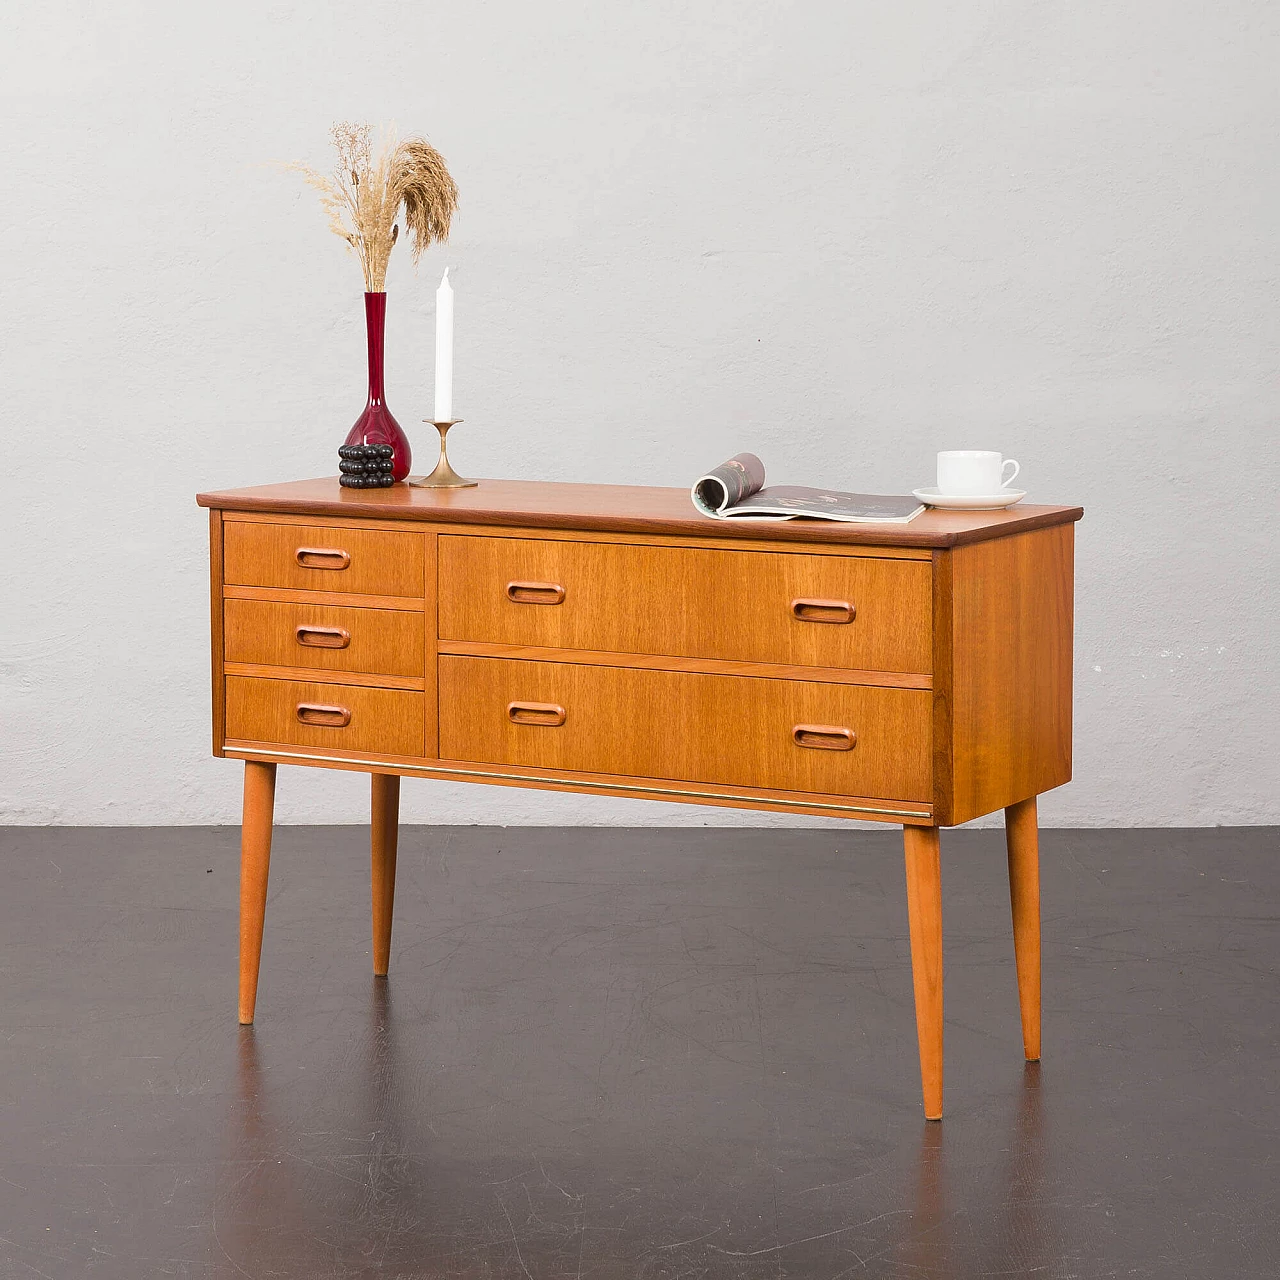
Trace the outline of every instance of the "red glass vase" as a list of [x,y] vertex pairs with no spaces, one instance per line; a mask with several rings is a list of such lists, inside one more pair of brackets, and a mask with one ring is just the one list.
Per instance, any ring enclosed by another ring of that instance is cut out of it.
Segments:
[[347,435],[344,444],[387,444],[393,447],[393,476],[396,481],[403,481],[409,473],[411,465],[411,448],[407,437],[385,404],[384,381],[384,343],[386,300],[386,292],[366,292],[364,296],[367,330],[368,354],[368,400],[364,410]]

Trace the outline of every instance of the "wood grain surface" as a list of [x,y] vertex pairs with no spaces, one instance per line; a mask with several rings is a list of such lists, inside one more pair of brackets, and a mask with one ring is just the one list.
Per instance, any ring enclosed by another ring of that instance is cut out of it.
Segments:
[[373,973],[378,976],[386,976],[389,969],[397,859],[400,780],[398,775],[374,773],[371,777],[371,872]]
[[[423,588],[424,537],[416,530],[400,532],[270,524],[230,520],[224,521],[224,580],[233,585],[420,598]],[[332,568],[309,567],[299,562],[299,553],[310,549],[335,551]]]
[[[555,527],[542,524],[522,529],[515,525],[468,521],[464,522],[395,520],[377,517],[357,510],[350,514],[335,516],[294,514],[286,512],[227,510],[227,521],[303,526],[400,531],[428,526],[435,532],[492,537],[533,537],[550,540],[591,541],[644,546],[669,546],[729,550],[744,546],[741,537],[716,537],[717,531],[725,526],[723,521],[709,521],[711,527],[703,534],[642,532]],[[881,558],[930,560],[930,547],[877,544],[776,540],[763,536],[750,538],[750,550],[773,551],[785,554],[830,554],[844,556],[869,555]]]
[[951,818],[953,789],[952,768],[953,743],[952,726],[953,626],[951,576],[953,553],[949,550],[936,550],[932,552],[933,620],[932,636],[933,642],[932,670],[935,674],[933,685],[932,743],[934,790],[933,802],[938,825],[947,825]]
[[243,1026],[254,1022],[265,916],[273,825],[274,800],[277,766],[271,762],[247,761],[244,768],[241,843],[238,1016]]
[[[356,672],[374,675],[412,676],[423,679],[424,616],[421,612],[397,611],[230,599],[225,602],[224,642],[226,661],[295,668],[313,667],[330,672]],[[344,647],[329,647],[306,642],[328,639],[327,632],[336,632],[346,639]]]
[[932,825],[932,810],[930,804],[876,798],[704,783],[570,770],[557,770],[444,759],[429,759],[376,752],[354,752],[322,747],[299,747],[247,740],[228,740],[224,747],[227,757],[350,771],[395,773],[402,776],[631,798],[654,799],[713,806],[863,819],[894,824]]
[[225,702],[223,652],[223,518],[221,510],[211,509],[209,513],[210,523],[210,613],[211,703],[212,754],[216,757],[222,755],[222,745],[225,735]]
[[428,533],[424,539],[425,551],[423,563],[423,586],[425,609],[424,622],[423,669],[428,695],[424,701],[424,755],[435,758],[439,754],[438,713],[438,629],[437,625],[438,540],[434,533]]
[[[693,549],[471,537],[440,537],[439,629],[442,639],[536,646],[919,673],[928,673],[931,662],[931,576],[928,562]],[[806,607],[817,617],[836,615],[851,619],[834,622],[795,616],[794,604],[822,600],[827,608]]]
[[999,513],[930,513],[912,526],[735,525],[690,518],[683,491],[486,482],[476,491],[389,490],[355,495],[323,480],[199,498],[209,508],[215,751],[246,759],[242,869],[240,1020],[253,1020],[265,904],[275,763],[370,770],[374,973],[385,975],[389,961],[400,775],[903,822],[909,920],[924,1113],[938,1120],[943,1106],[943,977],[939,829],[1003,807],[1025,1057],[1040,1056],[1039,866],[1035,795],[1070,779],[1074,522],[1079,508],[1021,508]]
[[441,654],[482,657],[495,657],[604,666],[631,666],[649,669],[750,676],[756,677],[917,689],[932,689],[932,675],[925,674],[739,661],[578,649],[496,644],[486,642],[441,640],[438,647]]
[[940,606],[951,619],[951,668],[935,675],[935,687],[948,701],[950,713],[950,796],[939,797],[939,822],[945,825],[958,824],[1052,789],[1070,780],[1072,755],[1073,527],[1069,524],[957,549],[950,553],[950,602]]
[[[424,612],[424,599],[417,597],[388,596],[366,593],[351,593],[251,586],[223,585],[222,592],[225,599],[261,600],[327,606]],[[430,601],[431,611],[435,610],[434,593]]]
[[1080,507],[1018,505],[999,512],[947,512],[930,509],[907,524],[853,524],[819,520],[774,522],[711,519],[696,511],[687,489],[483,479],[474,489],[430,490],[399,485],[383,490],[342,490],[336,476],[197,495],[199,505],[232,511],[356,517],[454,524],[486,523],[498,525],[703,536],[732,541],[756,539],[910,547],[947,547],[1003,536],[1013,532],[1078,520],[1083,513]]
[[937,827],[907,827],[903,828],[908,916],[924,1113],[927,1120],[940,1120],[943,1114],[944,1020],[943,987],[943,941],[940,860],[940,834]]
[[250,663],[226,662],[224,668],[226,676],[278,679],[392,689],[411,690],[423,693],[428,685],[422,676],[412,677],[344,671],[330,671]]
[[[925,801],[931,796],[929,692],[642,670],[443,656],[439,661],[441,754],[460,760],[838,794],[881,797],[888,800]],[[811,750],[795,744],[794,727],[807,724],[850,729],[858,742],[852,751]],[[512,723],[507,710],[511,702],[553,703],[566,709],[565,724],[555,727]]]
[[1038,1061],[1041,1056],[1041,920],[1038,819],[1036,798],[1032,797],[1005,809],[1006,839],[1016,972],[1025,1057],[1027,1061]]
[[[226,730],[228,738],[355,750],[381,751],[420,757],[424,749],[424,693],[290,680],[228,676],[226,680]],[[349,722],[341,727],[302,722],[298,718],[298,706],[340,707],[349,713]]]

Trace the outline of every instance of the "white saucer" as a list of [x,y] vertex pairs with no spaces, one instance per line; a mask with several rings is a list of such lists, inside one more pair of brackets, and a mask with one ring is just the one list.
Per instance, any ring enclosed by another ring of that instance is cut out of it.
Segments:
[[996,510],[1009,507],[1021,501],[1026,495],[1026,491],[1004,490],[992,495],[944,495],[935,487],[913,489],[913,496],[923,503],[932,507],[954,510]]

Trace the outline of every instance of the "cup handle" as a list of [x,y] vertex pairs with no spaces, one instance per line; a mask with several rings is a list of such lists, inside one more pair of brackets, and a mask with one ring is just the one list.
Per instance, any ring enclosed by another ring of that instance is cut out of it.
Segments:
[[[1007,458],[1002,465],[1002,471],[1001,488],[1007,488],[1018,475],[1020,471],[1020,465],[1015,459]],[[1012,474],[1007,478],[1003,478],[1003,469],[1011,464],[1014,469]]]

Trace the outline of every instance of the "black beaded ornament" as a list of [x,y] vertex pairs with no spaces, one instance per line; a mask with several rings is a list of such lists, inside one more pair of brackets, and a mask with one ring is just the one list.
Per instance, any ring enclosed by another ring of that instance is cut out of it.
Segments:
[[394,484],[393,469],[393,446],[382,444],[341,445],[338,450],[340,477],[340,486],[348,488],[385,488]]

